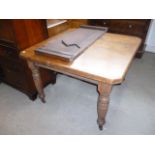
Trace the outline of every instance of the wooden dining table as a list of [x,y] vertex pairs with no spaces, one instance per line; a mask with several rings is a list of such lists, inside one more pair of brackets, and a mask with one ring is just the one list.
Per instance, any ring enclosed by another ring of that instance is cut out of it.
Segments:
[[[102,130],[104,124],[109,102],[110,95],[113,85],[120,84],[123,82],[131,64],[134,57],[137,51],[141,44],[141,39],[137,37],[125,35],[109,33],[104,34],[102,37],[97,40],[90,46],[79,56],[75,60],[71,62],[67,62],[55,57],[43,55],[39,55],[35,53],[35,49],[46,44],[57,37],[61,37],[65,32],[63,32],[42,42],[35,45],[21,52],[20,55],[23,59],[27,60],[27,62],[32,72],[33,79],[38,92],[40,98],[42,102],[45,102],[45,96],[42,85],[42,81],[39,72],[39,67],[44,68],[75,77],[89,82],[96,83],[98,92],[99,93],[97,105],[97,112],[98,116],[97,121],[100,130]],[[72,36],[75,37],[77,36]]]

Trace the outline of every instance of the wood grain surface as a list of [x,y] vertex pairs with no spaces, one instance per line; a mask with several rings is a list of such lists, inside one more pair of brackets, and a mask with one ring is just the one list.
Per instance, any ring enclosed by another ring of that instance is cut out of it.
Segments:
[[111,84],[117,84],[122,82],[135,55],[140,45],[141,41],[141,39],[137,37],[117,34],[107,33],[102,37],[99,39],[92,45],[82,54],[76,59],[72,62],[66,62],[57,58],[54,57],[42,56],[35,54],[34,50],[39,47],[49,42],[57,37],[61,37],[62,33],[52,38],[52,37],[21,52],[21,57],[30,61],[36,62],[37,63],[45,67],[45,68],[49,68],[66,74],[70,74],[75,75],[93,80],[100,81]]

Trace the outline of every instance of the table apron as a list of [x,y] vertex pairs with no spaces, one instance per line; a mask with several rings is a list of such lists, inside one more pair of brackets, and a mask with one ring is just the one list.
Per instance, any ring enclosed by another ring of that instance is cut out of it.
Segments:
[[86,77],[73,74],[66,71],[66,72],[61,70],[50,67],[46,65],[38,64],[40,63],[35,63],[36,66],[44,68],[58,72],[72,77],[82,80],[88,82],[98,85],[99,80],[95,80],[90,78],[86,78]]

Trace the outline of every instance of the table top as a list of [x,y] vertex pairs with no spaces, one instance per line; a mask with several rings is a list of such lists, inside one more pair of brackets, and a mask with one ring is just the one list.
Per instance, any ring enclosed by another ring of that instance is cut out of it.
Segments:
[[[67,73],[79,76],[93,80],[95,80],[105,82],[110,84],[114,84],[121,83],[124,79],[125,76],[134,57],[134,56],[138,49],[141,43],[141,39],[137,37],[118,34],[106,33],[92,45],[88,48],[78,57],[72,62],[66,62],[57,58],[39,55],[36,55],[34,52],[35,49],[49,42],[56,37],[61,37],[62,34],[50,38],[25,50],[20,53],[20,56],[25,59],[30,61],[37,62],[37,64],[40,64],[44,66],[47,66],[52,69],[63,73]],[[68,30],[66,31],[70,31],[72,30]]]

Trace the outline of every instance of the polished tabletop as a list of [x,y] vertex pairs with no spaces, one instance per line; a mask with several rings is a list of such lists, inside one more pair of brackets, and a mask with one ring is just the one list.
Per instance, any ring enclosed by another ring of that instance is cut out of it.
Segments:
[[[25,50],[21,52],[20,56],[26,59],[34,62],[38,62],[40,64],[48,66],[52,68],[57,71],[68,73],[94,80],[101,81],[111,84],[115,84],[120,83],[122,82],[135,55],[141,43],[141,39],[137,37],[118,34],[108,33],[104,35],[88,48],[78,57],[72,62],[66,62],[57,58],[53,57],[44,56],[35,54],[34,50],[39,47],[51,41],[55,38],[57,37],[61,37],[62,34],[50,38]],[[73,30],[69,30],[67,31],[71,31]]]

